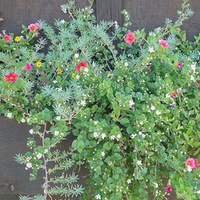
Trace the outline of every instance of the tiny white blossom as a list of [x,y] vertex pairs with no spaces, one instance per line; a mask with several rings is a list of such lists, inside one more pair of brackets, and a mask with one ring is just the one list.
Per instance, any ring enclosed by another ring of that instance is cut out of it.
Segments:
[[118,22],[116,21],[114,22],[116,30],[118,28],[119,28]]
[[100,135],[96,132],[94,132],[94,136],[95,138],[99,136]]
[[7,117],[9,118],[12,118],[12,113],[7,113]]
[[32,168],[32,164],[30,163],[26,163],[26,167],[28,168]]
[[127,182],[129,185],[131,183],[131,179],[128,179]]
[[96,121],[94,121],[94,125],[97,125],[98,122]]
[[137,165],[142,165],[142,161],[140,160],[138,160],[137,163]]
[[121,135],[119,133],[117,136],[117,139],[120,139],[121,137]]
[[111,138],[111,140],[115,140],[115,136],[113,135],[109,138]]
[[64,19],[59,22],[64,23],[65,23],[65,20]]
[[168,92],[166,95],[166,98],[170,98],[170,94]]
[[88,68],[84,68],[84,72],[88,73],[89,71],[89,69]]
[[74,57],[77,58],[79,57],[79,54],[75,54]]
[[191,172],[192,170],[192,169],[189,165],[188,167],[188,171]]
[[58,82],[55,80],[52,82],[55,84]]
[[160,115],[161,113],[158,109],[156,112],[157,115]]
[[26,121],[23,117],[21,120],[22,123],[25,123]]
[[192,76],[190,76],[190,78],[192,81],[196,79]]
[[151,109],[151,110],[155,110],[155,108],[152,104]]
[[101,152],[101,156],[104,157],[105,156],[105,152]]
[[134,139],[136,136],[136,134],[131,134],[131,138]]
[[149,47],[148,51],[151,53],[153,53],[154,52],[154,48],[150,47]]
[[128,62],[126,62],[125,64],[126,68],[128,66]]
[[76,79],[79,79],[81,77],[78,75],[76,75]]
[[191,65],[191,69],[195,72],[196,68],[196,63],[194,63]]
[[106,138],[106,134],[104,133],[101,135],[102,139]]
[[54,134],[56,136],[58,136],[59,132],[60,131],[55,131]]
[[81,100],[81,103],[79,103],[83,106],[87,105],[86,104],[85,100]]
[[56,120],[60,121],[62,119],[60,118],[62,117],[58,116],[57,115]]
[[33,129],[30,129],[29,132],[32,136],[34,133]]
[[36,157],[39,159],[42,158],[42,154],[40,153],[38,153]]
[[95,199],[101,199],[101,194],[100,196],[99,194],[95,196]]
[[44,153],[48,153],[48,149],[46,149],[45,148]]
[[131,107],[135,104],[133,100],[130,100],[129,103],[130,108]]

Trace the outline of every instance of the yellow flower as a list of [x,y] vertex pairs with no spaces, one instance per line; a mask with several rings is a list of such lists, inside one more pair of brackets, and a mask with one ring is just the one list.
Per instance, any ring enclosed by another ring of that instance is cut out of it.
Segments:
[[75,78],[76,74],[74,73],[72,73],[71,77],[72,75],[72,78]]
[[42,62],[41,61],[37,61],[36,64],[36,65],[38,68],[42,67]]
[[58,68],[56,72],[58,73],[56,74],[60,74],[64,71],[60,68],[59,69]]
[[14,38],[15,42],[20,42],[21,38],[20,36],[17,36]]

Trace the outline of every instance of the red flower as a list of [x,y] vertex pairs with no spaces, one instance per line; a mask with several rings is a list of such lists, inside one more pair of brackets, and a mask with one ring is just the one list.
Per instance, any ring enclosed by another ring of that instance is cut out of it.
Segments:
[[42,27],[38,24],[40,23],[36,23],[34,24],[30,24],[28,27],[28,29],[32,32],[34,32],[41,29]]
[[11,41],[12,39],[13,38],[9,35],[5,34],[4,37],[4,41],[7,42]]
[[195,81],[194,83],[197,88],[199,85],[199,83]]
[[177,65],[180,69],[181,68],[183,67],[183,63],[182,62],[178,62]]
[[167,194],[168,193],[172,192],[172,188],[171,185],[167,185],[166,190]]
[[160,45],[165,48],[168,48],[170,46],[168,42],[165,40],[160,40]]
[[7,74],[5,77],[6,81],[9,82],[16,82],[18,78],[18,75],[14,73],[10,72],[12,73]]
[[174,98],[178,97],[178,91],[176,89],[173,93],[172,91],[172,97]]
[[128,44],[133,45],[131,44],[135,41],[136,37],[134,34],[135,33],[130,32],[126,34],[126,37],[124,41]]
[[31,71],[33,68],[30,63],[26,63],[26,64],[25,68],[29,71]]
[[79,74],[81,71],[81,67],[82,67],[86,68],[87,66],[87,62],[85,61],[83,61],[79,63],[76,67],[76,69],[78,72]]
[[197,168],[198,168],[198,160],[193,158],[188,158],[186,162],[185,163],[186,166],[192,170],[193,170]]

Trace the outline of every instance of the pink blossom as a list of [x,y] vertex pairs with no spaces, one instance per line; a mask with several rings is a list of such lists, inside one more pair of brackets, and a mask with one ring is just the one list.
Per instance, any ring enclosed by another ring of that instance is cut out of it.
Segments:
[[192,170],[193,170],[197,168],[198,168],[198,160],[193,158],[188,158],[186,162],[185,163],[186,166]]
[[12,40],[12,37],[9,35],[5,34],[3,39],[4,39],[5,42],[8,42]]
[[195,81],[194,83],[197,88],[199,85],[199,83]]
[[167,185],[166,190],[167,194],[168,193],[172,192],[172,188],[171,185]]
[[41,29],[42,27],[38,24],[40,23],[36,23],[34,24],[30,24],[28,27],[28,29],[32,32],[36,32],[36,31]]
[[159,41],[161,46],[165,48],[167,48],[171,45],[169,45],[168,41],[162,39],[162,40]]
[[181,68],[183,67],[183,63],[182,62],[178,62],[177,65],[180,69]]
[[25,68],[27,69],[25,70],[31,71],[33,68],[30,63],[26,63]]
[[178,91],[176,90],[174,91],[173,91],[171,95],[172,95],[173,99],[174,98],[178,97]]
[[5,76],[5,80],[8,82],[16,82],[18,78],[18,75],[12,72],[10,73]]
[[76,69],[78,72],[79,74],[81,71],[81,67],[82,67],[86,68],[87,66],[87,62],[85,61],[83,61],[79,63],[76,67]]
[[133,32],[130,32],[126,34],[126,37],[124,41],[128,44],[133,45],[131,44],[135,41],[136,37]]

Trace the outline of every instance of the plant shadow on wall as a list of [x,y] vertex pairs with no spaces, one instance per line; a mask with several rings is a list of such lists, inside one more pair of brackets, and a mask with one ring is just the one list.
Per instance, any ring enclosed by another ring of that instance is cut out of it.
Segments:
[[[69,199],[81,195],[80,199],[138,200],[143,199],[148,200],[151,194],[155,200],[166,199],[174,190],[178,199],[192,200],[200,198],[200,194],[198,159],[200,141],[199,82],[199,44],[200,36],[195,36],[195,42],[186,40],[186,33],[180,28],[183,22],[191,16],[192,12],[189,8],[187,0],[183,1],[182,10],[178,11],[179,18],[175,23],[168,19],[164,27],[156,28],[147,35],[144,29],[132,32],[128,28],[130,24],[129,15],[125,10],[121,11],[125,19],[124,25],[120,28],[116,22],[104,21],[97,23],[92,8],[93,1],[89,0],[89,6],[81,10],[77,9],[74,0],[61,6],[62,12],[70,14],[71,18],[70,22],[63,20],[56,20],[54,29],[43,21],[23,27],[22,36],[16,36],[3,32],[0,39],[1,99],[0,107],[3,114],[20,122],[25,122],[32,126],[27,144],[31,150],[24,155],[18,154],[15,159],[21,164],[25,164],[30,173],[31,180],[35,179],[39,170],[44,170],[44,195],[34,196],[37,200],[50,198],[54,195],[59,195]],[[89,169],[90,175],[87,182],[89,187],[84,189],[77,184],[78,178],[76,174],[68,175],[68,170],[84,164]],[[67,139],[71,132],[76,137],[68,151],[55,150],[60,142]],[[49,45],[45,54],[41,51],[48,41]],[[61,171],[61,176],[53,177],[56,171]],[[44,34],[44,38],[38,37],[41,30]],[[40,145],[34,138],[40,138]],[[24,200],[30,197],[20,197]],[[49,123],[51,128],[46,128]],[[50,162],[53,168],[49,167]]]

